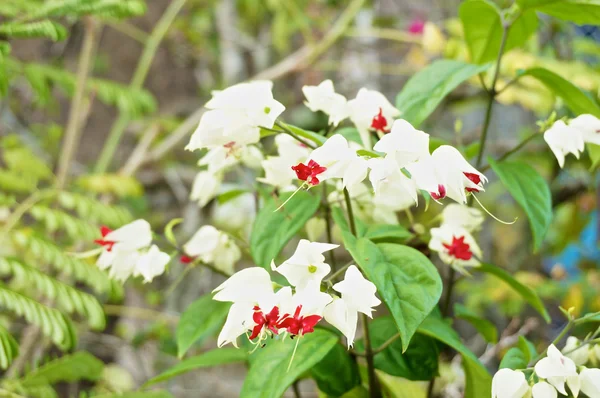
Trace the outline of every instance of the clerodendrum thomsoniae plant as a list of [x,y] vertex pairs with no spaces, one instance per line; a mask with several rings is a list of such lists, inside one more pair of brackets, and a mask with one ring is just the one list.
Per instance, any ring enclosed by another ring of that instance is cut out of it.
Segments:
[[[186,266],[178,281],[194,268],[204,266],[226,277],[211,293],[200,297],[181,315],[175,336],[179,358],[215,334],[217,348],[191,357],[149,380],[143,388],[204,367],[241,362],[249,366],[240,394],[244,397],[280,397],[291,385],[298,396],[298,381],[311,377],[325,396],[452,396],[505,398],[574,396],[600,397],[600,313],[576,314],[576,308],[560,309],[567,321],[551,340],[537,347],[521,334],[503,333],[500,340],[494,323],[460,303],[452,307],[454,287],[460,279],[476,286],[485,276],[505,285],[549,324],[551,318],[537,292],[504,269],[489,263],[489,252],[479,246],[482,224],[503,225],[503,232],[519,227],[512,214],[492,214],[483,204],[491,186],[485,173],[490,169],[523,210],[532,230],[533,252],[540,249],[553,217],[552,197],[548,182],[529,163],[510,159],[531,141],[543,137],[560,170],[570,162],[577,163],[583,153],[596,164],[600,142],[600,107],[595,100],[560,75],[542,67],[529,68],[502,82],[502,62],[505,52],[523,46],[536,27],[539,12],[580,23],[599,23],[600,4],[596,2],[519,0],[505,10],[486,0],[464,1],[460,8],[462,51],[470,60],[437,60],[413,76],[399,93],[395,106],[380,92],[362,87],[352,100],[336,92],[331,79],[302,89],[307,109],[327,115],[329,128],[317,133],[286,123],[286,107],[273,97],[273,83],[264,79],[242,83],[214,92],[186,148],[201,154],[190,198],[203,207],[217,199],[223,224],[236,223],[236,234],[205,224],[182,245],[172,231],[181,219],[169,222],[162,237],[154,236],[149,222],[131,217],[124,209],[62,189],[40,190],[17,206],[13,195],[2,196],[3,204],[14,209],[5,224],[6,234],[25,255],[0,258],[0,275],[11,277],[11,286],[0,285],[0,304],[38,326],[61,347],[71,347],[73,325],[65,313],[84,316],[92,328],[104,326],[103,309],[93,295],[69,286],[70,280],[85,283],[101,295],[137,276],[146,284],[168,271],[170,263],[178,261]],[[495,158],[483,160],[495,102],[508,90],[533,80],[564,101],[539,122],[536,131]],[[487,101],[478,143],[468,147],[441,142],[418,128],[448,93],[466,81],[480,85]],[[14,161],[28,155],[24,146],[10,147],[0,184],[50,180],[52,173],[33,160],[26,167]],[[455,319],[467,320],[490,345],[479,357],[464,343],[455,328]],[[0,364],[5,369],[16,355],[16,341],[3,326],[0,330]],[[25,212],[44,227],[54,238],[40,237],[19,221]],[[19,282],[41,289],[47,301],[38,303],[19,290]],[[28,376],[6,380],[7,390],[28,392]],[[227,181],[233,174],[246,180],[244,188],[227,189]],[[444,357],[457,351],[462,371],[444,363]],[[503,357],[493,378],[488,369],[489,357]],[[116,123],[113,148],[128,119],[121,108],[123,124]],[[254,265],[241,269],[235,266],[246,253]],[[28,265],[33,258],[44,262],[42,269]],[[427,25],[413,29],[426,35],[433,26]],[[98,224],[96,231],[74,214]],[[101,155],[100,172],[111,160]],[[587,330],[582,339],[568,334]],[[286,260],[286,245],[296,249]],[[441,374],[443,363],[452,375]]]

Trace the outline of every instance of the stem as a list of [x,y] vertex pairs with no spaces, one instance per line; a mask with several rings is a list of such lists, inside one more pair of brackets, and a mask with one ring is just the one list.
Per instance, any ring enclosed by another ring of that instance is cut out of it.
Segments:
[[312,149],[313,149],[317,148],[311,143],[306,141],[295,133],[290,129],[283,123],[276,121],[275,120],[275,125],[279,127],[283,130],[283,132],[289,135],[304,145]]
[[[567,334],[574,324],[573,319],[569,319],[567,324],[565,326],[552,342],[551,345],[555,345]],[[530,362],[530,364],[534,364],[546,355],[546,351],[543,351],[535,358]]]
[[349,266],[353,264],[353,261],[350,261],[350,262],[346,264],[339,269],[337,270],[326,279],[324,281],[326,282],[335,280],[333,279],[338,276],[346,270]]
[[[327,200],[328,193],[326,184],[322,184],[323,186],[323,198],[325,203],[324,206],[324,216],[326,224],[326,235],[328,243],[333,243],[332,227],[331,212],[331,208]],[[328,253],[329,260],[331,264],[332,269],[336,272],[337,266],[336,258],[333,250],[329,250]]]
[[455,279],[456,272],[454,268],[450,267],[449,270],[447,282],[447,286],[446,293],[444,301],[444,306],[442,309],[442,316],[444,317],[448,316],[450,307]]
[[499,75],[501,61],[505,46],[510,25],[503,23],[503,32],[499,51],[496,62],[496,66],[493,77],[492,83],[488,91],[488,102],[480,142],[480,146],[475,168],[480,168],[485,149],[485,145],[490,124],[493,107],[497,93],[496,89],[496,85]]
[[[363,330],[365,346],[365,355],[367,363],[368,373],[369,392],[371,398],[381,397],[381,392],[380,392],[376,376],[373,358],[373,353],[371,345],[370,334],[368,324],[368,316],[363,313],[361,317]],[[350,195],[346,187],[344,189],[344,195],[349,221],[351,233],[356,237],[357,233]]]
[[[495,161],[499,162],[502,161],[509,157],[520,150],[535,138],[542,135],[537,132],[530,135],[513,148],[505,153]],[[480,169],[482,173],[486,171],[490,168],[489,164]]]
[[58,167],[56,186],[58,190],[63,188],[67,180],[69,168],[80,140],[83,124],[84,124],[82,114],[85,108],[85,103],[84,99],[87,79],[90,71],[91,61],[94,55],[97,42],[98,23],[94,21],[90,16],[83,20],[84,24],[84,35],[82,47],[78,62],[75,91],[70,106],[69,117],[65,131],[65,135]]
[[17,224],[23,215],[37,203],[42,200],[46,198],[55,194],[55,190],[44,190],[40,191],[35,191],[16,208],[10,215],[7,219],[0,233],[0,240],[6,238],[11,229]]
[[293,390],[295,398],[301,398],[301,395],[299,387],[299,382],[297,381],[295,381],[292,385]]
[[396,333],[387,340],[380,346],[372,351],[373,355],[375,355],[381,352],[386,349],[386,348],[400,337],[400,333]]
[[[146,78],[151,65],[160,44],[177,15],[186,2],[186,0],[174,0],[168,7],[147,40],[142,54],[131,81],[130,86],[133,90],[141,88]],[[103,173],[107,170],[125,130],[130,120],[129,115],[119,111],[119,116],[113,125],[94,169],[95,173]]]

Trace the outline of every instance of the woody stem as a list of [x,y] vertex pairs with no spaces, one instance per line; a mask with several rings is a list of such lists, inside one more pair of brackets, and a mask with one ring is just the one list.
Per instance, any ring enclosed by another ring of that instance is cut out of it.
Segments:
[[[368,318],[366,315],[362,314],[361,320],[363,329],[365,349],[365,357],[367,362],[368,374],[369,393],[371,398],[381,397],[381,394],[375,373],[374,362],[374,356],[370,338],[370,334],[368,324]],[[344,187],[344,197],[348,215],[350,230],[352,234],[356,237],[357,235],[356,225],[354,217],[350,195],[347,189]]]

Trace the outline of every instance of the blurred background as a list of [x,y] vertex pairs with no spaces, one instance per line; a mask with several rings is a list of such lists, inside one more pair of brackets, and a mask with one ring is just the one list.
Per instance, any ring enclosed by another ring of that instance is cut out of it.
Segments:
[[[469,61],[457,12],[459,1],[339,0],[148,0],[124,19],[108,15],[64,16],[55,19],[64,27],[64,41],[41,38],[9,38],[10,52],[1,53],[0,142],[4,151],[23,145],[52,168],[60,160],[63,133],[69,121],[71,100],[82,50],[89,45],[91,83],[80,121],[83,132],[72,165],[74,185],[88,192],[114,195],[138,217],[148,219],[158,231],[173,217],[185,219],[177,231],[183,242],[204,223],[237,233],[246,233],[253,220],[254,197],[245,193],[225,203],[215,200],[203,208],[189,198],[200,155],[183,150],[212,91],[253,77],[274,80],[274,97],[287,106],[284,120],[312,131],[327,129],[327,116],[311,113],[303,104],[302,87],[332,78],[338,92],[352,99],[361,86],[381,91],[392,102],[407,80],[433,60],[443,58]],[[561,170],[543,140],[535,140],[519,156],[551,179],[555,217],[543,250],[531,256],[531,240],[526,219],[500,184],[490,183],[482,201],[504,220],[520,215],[520,221],[510,227],[488,220],[479,240],[488,261],[516,273],[518,279],[537,290],[551,308],[575,306],[577,313],[600,311],[597,172],[589,173],[594,159],[573,162]],[[120,297],[104,307],[110,318],[106,330],[81,334],[79,345],[112,365],[105,370],[104,386],[111,391],[135,387],[177,362],[173,331],[180,313],[194,300],[219,284],[224,278],[204,267],[192,270],[181,277],[185,264],[172,264],[169,274],[148,285],[128,283]],[[597,94],[600,87],[598,29],[542,17],[538,32],[525,48],[508,52],[503,61],[499,84],[509,82],[518,70],[537,65],[550,69],[585,90]],[[500,94],[501,105],[495,107],[486,154],[501,154],[538,129],[536,122],[556,110],[560,116],[569,115],[543,85],[524,78]],[[532,309],[497,280],[461,280],[456,299],[496,323],[500,334],[520,331],[542,339],[562,327],[562,319],[555,309],[556,324],[549,328],[538,328]],[[476,77],[453,92],[421,127],[441,142],[450,142],[474,156],[487,98]],[[196,372],[169,381],[166,387],[177,397],[235,397],[239,392],[245,371],[242,366],[231,365]],[[5,0],[0,5],[0,23],[13,20],[44,2]],[[493,368],[498,352],[486,353],[486,342],[466,323],[460,327],[469,346]],[[227,175],[227,187],[243,187],[257,172],[250,170]],[[417,215],[424,225],[441,210],[433,206],[427,213]],[[313,384],[300,385],[307,397],[317,394]],[[0,188],[10,191],[10,183],[0,175]],[[252,264],[247,255],[237,268]],[[449,385],[459,376],[449,371]],[[204,347],[214,347],[214,340],[204,342]]]

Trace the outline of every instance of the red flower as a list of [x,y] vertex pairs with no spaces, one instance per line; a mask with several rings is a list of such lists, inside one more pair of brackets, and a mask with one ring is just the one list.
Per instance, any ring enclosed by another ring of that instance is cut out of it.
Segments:
[[435,200],[439,200],[445,198],[446,196],[446,189],[444,185],[439,184],[438,187],[438,192],[430,192],[431,197]]
[[180,256],[180,262],[184,264],[190,264],[196,258],[194,257],[188,256],[184,254]]
[[465,260],[471,260],[473,253],[471,252],[469,244],[464,242],[465,237],[463,236],[457,239],[454,235],[453,238],[452,243],[450,244],[443,243],[443,246],[448,250],[448,254],[458,259]]
[[275,307],[266,315],[262,312],[258,306],[255,306],[254,309],[253,319],[256,324],[253,329],[251,335],[248,339],[252,340],[258,336],[263,328],[265,327],[275,334],[279,334],[278,333],[279,324],[278,326],[279,316],[279,308]]
[[307,181],[311,185],[316,185],[320,182],[317,176],[327,170],[327,168],[321,166],[316,162],[314,160],[310,160],[307,165],[300,163],[298,165],[290,167],[296,174],[298,178],[303,181]]
[[[470,173],[464,172],[463,174],[471,181],[475,184],[478,185],[480,184],[481,180],[480,176],[479,175],[474,173]],[[479,189],[475,188],[466,188],[466,191],[469,192],[479,192]]]
[[[94,240],[94,243],[104,246],[107,251],[111,251],[113,247],[113,245],[118,242],[101,239],[98,239]],[[105,226],[101,226],[100,229],[101,234],[103,238],[111,232],[113,230]]]
[[377,131],[381,131],[384,133],[389,133],[390,131],[387,127],[387,121],[385,117],[383,116],[382,112],[382,108],[379,108],[379,113],[375,116],[373,118],[370,127]]
[[320,321],[322,317],[317,315],[312,315],[304,317],[301,317],[300,314],[302,307],[301,305],[297,307],[293,317],[289,317],[289,314],[284,315],[283,320],[277,325],[281,328],[285,328],[290,334],[295,335],[303,335],[308,333],[312,333],[316,324]]

